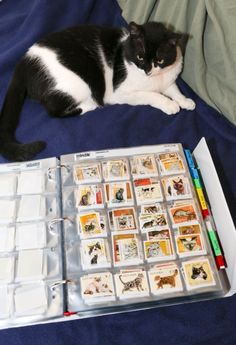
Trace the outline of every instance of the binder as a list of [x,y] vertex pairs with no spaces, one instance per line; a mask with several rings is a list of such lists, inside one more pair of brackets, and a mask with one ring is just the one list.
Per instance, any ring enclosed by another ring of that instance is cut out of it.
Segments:
[[[23,163],[0,164],[0,240],[0,328],[7,328],[47,322],[52,322],[162,306],[229,296],[235,292],[235,262],[231,254],[225,253],[228,265],[226,270],[218,270],[208,237],[206,227],[181,144],[164,144],[129,148],[78,153]],[[195,154],[198,161],[209,152],[203,138]],[[227,234],[223,249],[231,242],[235,240],[235,230],[232,226]],[[217,199],[217,203],[223,203],[226,210],[228,222],[232,225],[230,215],[222,193]],[[204,181],[206,188],[205,193],[212,198],[212,186],[208,186],[206,175]],[[200,165],[212,164],[211,158],[207,155],[207,161]],[[219,222],[221,228],[216,230],[222,235],[222,222]],[[216,178],[214,186],[220,184]]]

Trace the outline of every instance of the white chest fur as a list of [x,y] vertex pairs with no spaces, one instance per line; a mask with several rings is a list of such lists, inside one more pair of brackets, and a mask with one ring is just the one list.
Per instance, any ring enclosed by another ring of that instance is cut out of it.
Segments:
[[112,98],[115,102],[120,96],[132,92],[143,91],[148,92],[155,92],[162,93],[166,90],[174,83],[182,69],[182,55],[179,48],[178,49],[177,58],[174,64],[163,69],[158,68],[153,68],[149,76],[142,69],[138,69],[136,65],[132,63],[130,64],[126,62],[127,76],[125,80],[117,89],[112,96]]

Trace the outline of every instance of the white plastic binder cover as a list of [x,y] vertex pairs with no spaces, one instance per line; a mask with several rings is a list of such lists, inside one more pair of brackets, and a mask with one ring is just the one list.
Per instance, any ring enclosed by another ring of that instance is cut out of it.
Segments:
[[201,173],[205,186],[209,200],[211,205],[211,209],[217,229],[218,234],[223,248],[227,264],[226,270],[231,287],[229,291],[225,296],[225,297],[233,295],[236,291],[236,232],[234,224],[230,214],[226,200],[211,156],[206,142],[205,138],[202,138],[193,152],[194,158],[195,158]]

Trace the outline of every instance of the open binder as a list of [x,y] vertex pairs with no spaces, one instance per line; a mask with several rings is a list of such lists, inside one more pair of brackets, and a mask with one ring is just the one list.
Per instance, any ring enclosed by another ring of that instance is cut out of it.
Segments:
[[[235,292],[235,257],[230,248],[231,244],[236,241],[234,227],[217,176],[212,187],[207,178],[210,169],[215,172],[205,141],[203,138],[196,150],[196,160],[200,162],[202,174],[211,206],[212,190],[219,187],[218,198],[214,198],[212,211],[219,236],[223,234],[226,221],[228,234],[222,243],[228,265],[226,269],[218,271],[187,164],[181,144],[168,144],[70,154],[64,156],[23,163],[1,164],[0,170],[0,328],[4,328],[126,311],[227,296]],[[225,209],[226,215],[223,222],[217,214],[217,206],[219,202]],[[204,166],[208,168],[208,173],[204,171]]]

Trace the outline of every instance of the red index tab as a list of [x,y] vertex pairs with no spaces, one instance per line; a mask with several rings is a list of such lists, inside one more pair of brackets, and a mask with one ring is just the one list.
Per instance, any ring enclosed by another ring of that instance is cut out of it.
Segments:
[[210,215],[208,209],[200,210],[202,211],[202,215],[204,219],[205,218],[209,216]]
[[226,268],[226,266],[225,261],[222,255],[218,256],[215,257],[216,264],[218,269],[222,269]]

